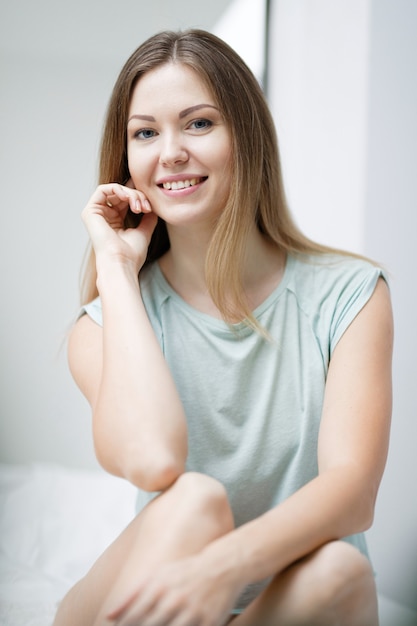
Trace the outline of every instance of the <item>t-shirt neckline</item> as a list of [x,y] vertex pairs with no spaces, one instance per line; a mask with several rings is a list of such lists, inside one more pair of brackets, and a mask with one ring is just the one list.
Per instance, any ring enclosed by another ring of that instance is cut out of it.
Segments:
[[[240,331],[246,329],[251,330],[243,321],[235,324],[228,324],[223,320],[206,313],[200,311],[185,301],[171,286],[165,277],[159,265],[158,261],[155,261],[152,268],[154,275],[160,286],[176,303],[179,306],[193,316],[205,321],[206,323],[219,329],[227,329],[233,332]],[[287,253],[282,277],[280,281],[272,291],[252,312],[255,318],[259,321],[264,312],[277,300],[286,288],[293,270],[294,259],[291,255]]]

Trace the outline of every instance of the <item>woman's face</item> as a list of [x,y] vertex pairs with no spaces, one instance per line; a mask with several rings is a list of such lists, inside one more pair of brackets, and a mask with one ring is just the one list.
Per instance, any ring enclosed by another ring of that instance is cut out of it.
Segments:
[[195,71],[187,66],[177,63],[169,63],[147,73],[139,80],[133,92],[128,116],[127,139],[128,165],[135,188],[144,192],[156,214],[171,225],[201,223],[211,225],[214,219],[224,207],[230,191],[231,169],[231,136],[212,95]]

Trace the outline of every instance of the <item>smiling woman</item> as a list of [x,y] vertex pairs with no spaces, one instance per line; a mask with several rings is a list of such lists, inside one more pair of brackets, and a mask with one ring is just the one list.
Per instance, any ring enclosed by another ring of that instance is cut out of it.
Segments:
[[[134,88],[131,100],[127,133],[127,150],[129,171],[134,187],[144,192],[154,209],[155,214],[165,222],[169,232],[175,224],[177,231],[182,223],[188,228],[192,224],[207,222],[212,224],[226,204],[231,186],[231,134],[211,93],[193,69],[178,63],[171,62],[155,69],[144,75]],[[170,239],[172,246],[172,233]]]
[[[258,83],[241,58],[219,38],[215,47],[211,49],[213,36],[205,32],[195,30],[195,36],[182,36],[177,42],[167,41],[172,34],[162,33],[144,43],[129,59],[122,70],[113,91],[103,136],[100,167],[100,183],[116,182],[125,183],[131,178],[126,152],[128,120],[135,114],[146,117],[146,132],[153,134],[153,129],[148,129],[152,112],[140,108],[133,112],[131,96],[141,76],[152,70],[163,71],[168,82],[157,85],[160,103],[167,105],[171,97],[167,90],[168,84],[175,86],[175,81],[170,81],[173,65],[180,62],[185,74],[194,71],[199,77],[199,88],[207,97],[197,103],[214,105],[219,114],[212,124],[221,123],[230,132],[231,146],[231,177],[226,205],[219,221],[211,236],[206,259],[206,279],[211,295],[222,315],[229,320],[246,319],[256,327],[257,323],[251,313],[252,306],[244,295],[241,284],[245,241],[256,219],[262,229],[264,221],[273,239],[285,249],[288,245],[307,250],[320,248],[305,238],[294,225],[287,208],[279,166],[273,121]],[[159,219],[148,249],[146,264],[162,256],[173,243],[168,236],[165,220]],[[95,254],[93,250],[86,270],[82,300],[87,303],[97,295]],[[137,220],[130,210],[125,215],[125,225],[137,225]],[[185,105],[184,115],[192,114],[187,109],[192,105]],[[269,177],[269,184],[262,187],[264,178]],[[274,210],[278,202],[281,211]],[[230,54],[230,61],[225,63]]]
[[61,603],[54,625],[223,626],[233,618],[236,626],[309,625],[375,626],[378,622],[375,586],[363,531],[370,525],[387,451],[391,406],[392,322],[389,295],[383,271],[367,260],[324,247],[307,239],[295,226],[285,202],[274,126],[259,84],[237,54],[219,39],[206,32],[193,30],[182,33],[164,32],[148,40],[129,58],[114,88],[103,135],[100,183],[82,213],[92,244],[90,272],[86,274],[87,298],[69,341],[69,361],[73,376],[92,408],[94,445],[103,468],[138,487],[137,516]]

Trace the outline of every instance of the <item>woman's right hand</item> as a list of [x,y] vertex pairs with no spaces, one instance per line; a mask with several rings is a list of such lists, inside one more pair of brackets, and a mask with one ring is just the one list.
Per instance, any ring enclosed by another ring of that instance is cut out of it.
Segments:
[[[104,256],[123,264],[132,265],[137,273],[145,262],[152,234],[157,222],[157,216],[153,213],[149,202],[143,193],[133,188],[131,181],[124,185],[113,183],[99,185],[91,197],[82,214],[82,218],[90,236],[97,260]],[[138,227],[124,229],[124,221],[129,208],[135,214],[142,214],[142,218]]]

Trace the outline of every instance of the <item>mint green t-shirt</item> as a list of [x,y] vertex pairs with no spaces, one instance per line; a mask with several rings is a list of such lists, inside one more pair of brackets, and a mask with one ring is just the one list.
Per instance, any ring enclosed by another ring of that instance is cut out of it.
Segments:
[[[223,321],[200,312],[189,305],[170,287],[156,263],[142,271],[140,277],[141,292],[147,312],[178,389],[187,417],[189,441],[188,469],[214,476],[226,487],[237,526],[255,518],[284,500],[318,474],[317,446],[325,385],[330,358],[340,338],[371,296],[382,270],[365,261],[343,256],[329,255],[307,256],[288,256],[281,283],[253,313],[272,338],[269,342],[244,324],[230,326]],[[85,310],[97,323],[102,324],[100,298],[85,306]],[[360,534],[345,538],[367,554],[364,536]],[[141,507],[152,495],[140,494]]]

